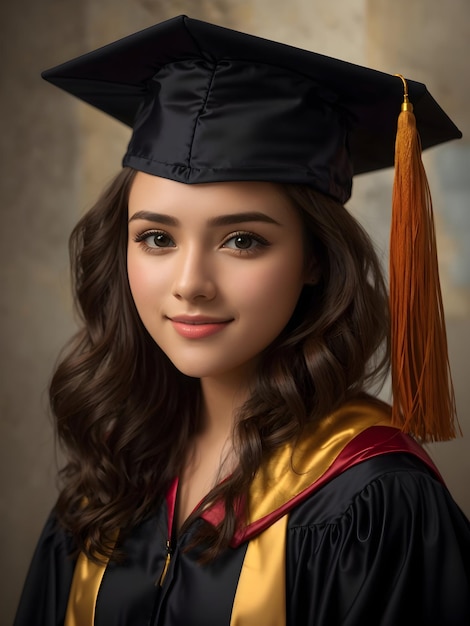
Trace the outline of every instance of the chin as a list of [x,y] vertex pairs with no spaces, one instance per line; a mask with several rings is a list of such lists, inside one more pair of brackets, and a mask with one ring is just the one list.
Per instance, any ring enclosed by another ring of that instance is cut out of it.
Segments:
[[193,378],[201,379],[232,378],[234,375],[237,379],[241,375],[243,376],[244,372],[250,369],[248,365],[235,363],[231,364],[225,360],[223,363],[210,363],[199,360],[195,362],[182,361],[177,359],[171,361],[178,371],[187,376]]
[[200,361],[194,362],[183,361],[177,358],[175,359],[170,359],[174,367],[181,373],[187,376],[194,378],[200,378],[209,377],[216,374],[223,368],[212,367],[206,363],[205,364]]

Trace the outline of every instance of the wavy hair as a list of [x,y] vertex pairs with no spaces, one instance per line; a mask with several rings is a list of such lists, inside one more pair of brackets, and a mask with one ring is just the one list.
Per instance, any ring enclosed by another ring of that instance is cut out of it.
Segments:
[[[127,200],[135,172],[127,167],[121,171],[95,205],[78,223],[70,237],[73,289],[81,326],[59,361],[50,383],[50,402],[55,421],[57,437],[65,451],[67,461],[61,472],[61,489],[56,508],[59,521],[74,536],[77,548],[93,560],[110,556],[117,528],[123,536],[159,505],[173,479],[181,470],[181,463],[199,426],[200,382],[179,372],[145,330],[135,308],[127,279]],[[229,478],[213,489],[200,504],[201,508],[222,498],[227,513],[218,528],[202,524],[195,541],[204,545],[203,559],[212,559],[228,545],[236,526],[237,500],[248,492],[252,478],[265,458],[284,443],[296,440],[306,423],[324,416],[363,391],[373,381],[382,379],[388,368],[388,300],[380,265],[369,237],[343,206],[309,188],[297,185],[279,185],[299,211],[305,227],[307,259],[312,253],[322,272],[318,284],[304,288],[293,315],[284,331],[263,353],[249,400],[241,407],[233,437],[239,463]],[[185,527],[196,517],[197,511],[186,520]]]

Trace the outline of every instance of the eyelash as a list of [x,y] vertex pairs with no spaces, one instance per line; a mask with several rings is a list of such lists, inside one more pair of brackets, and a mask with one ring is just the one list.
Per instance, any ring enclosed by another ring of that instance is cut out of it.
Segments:
[[[268,241],[259,235],[256,234],[249,231],[237,231],[227,236],[223,242],[222,246],[241,256],[244,255],[246,256],[258,253],[260,247],[267,247],[270,245]],[[154,237],[162,235],[168,238],[170,242],[173,242],[172,238],[164,230],[148,230],[138,234],[133,238],[135,242],[141,244],[144,250],[150,253],[154,253],[159,250],[163,250],[174,246],[151,247],[145,241],[153,236]],[[248,249],[238,248],[230,248],[225,244],[238,237],[245,237],[254,241],[257,245],[253,248]]]
[[[134,237],[134,241],[139,244],[140,244],[143,249],[151,253],[162,249],[166,249],[166,246],[159,247],[155,247],[149,246],[145,241],[151,237],[155,237],[159,235],[162,235],[166,237],[171,241],[172,241],[171,237],[164,231],[160,230],[148,230],[138,234]],[[172,245],[167,247],[173,247]]]
[[239,237],[245,237],[253,240],[257,244],[254,248],[250,249],[236,248],[228,248],[239,255],[253,255],[258,253],[260,248],[264,247],[265,248],[270,245],[268,241],[262,237],[256,234],[249,231],[238,231],[231,234],[224,240],[223,245],[224,246],[230,241]]

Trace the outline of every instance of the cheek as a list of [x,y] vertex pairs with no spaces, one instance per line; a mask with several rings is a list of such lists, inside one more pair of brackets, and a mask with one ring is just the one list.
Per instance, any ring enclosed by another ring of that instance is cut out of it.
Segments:
[[303,257],[294,253],[286,263],[286,256],[278,262],[265,267],[261,267],[254,271],[248,272],[238,284],[239,292],[245,307],[261,314],[267,314],[267,319],[274,321],[287,322],[291,315],[296,305],[304,284]]
[[156,279],[155,272],[149,271],[148,264],[145,259],[140,258],[131,254],[128,254],[127,268],[130,290],[137,309],[140,309],[146,302],[158,289],[158,280]]
[[144,272],[139,271],[138,264],[132,254],[128,253],[127,264],[127,271],[129,284],[131,293],[135,301],[137,293],[138,295],[142,289],[145,282],[145,276]]

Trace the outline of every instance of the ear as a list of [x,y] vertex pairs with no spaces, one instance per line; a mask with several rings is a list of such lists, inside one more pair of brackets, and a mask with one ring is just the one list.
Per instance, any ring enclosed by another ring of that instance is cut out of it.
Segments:
[[316,285],[320,281],[321,275],[321,266],[316,257],[312,256],[309,261],[305,271],[305,285],[311,286]]

